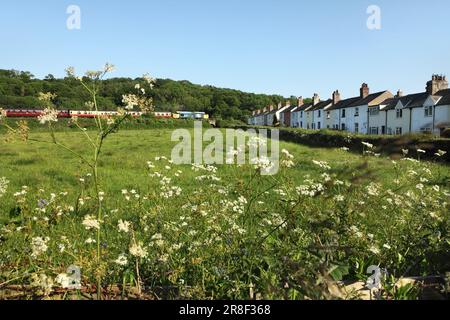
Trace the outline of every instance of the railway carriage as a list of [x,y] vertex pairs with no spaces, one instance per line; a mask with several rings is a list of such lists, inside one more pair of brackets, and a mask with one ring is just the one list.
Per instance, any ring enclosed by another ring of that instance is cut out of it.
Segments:
[[[94,117],[108,118],[113,117],[118,115],[118,111],[101,111],[79,110],[59,110],[58,113],[58,118],[70,118],[74,117],[83,118],[96,118]],[[152,113],[155,118],[163,118],[170,119],[168,118],[179,119],[186,119],[205,120],[210,118],[206,113],[202,112],[180,111],[175,113],[163,111],[156,111]],[[7,109],[3,111],[7,117],[14,118],[36,118],[43,114],[45,110],[33,109],[35,110],[27,109]],[[142,116],[145,114],[143,112],[135,111],[128,111],[125,113],[137,118]]]

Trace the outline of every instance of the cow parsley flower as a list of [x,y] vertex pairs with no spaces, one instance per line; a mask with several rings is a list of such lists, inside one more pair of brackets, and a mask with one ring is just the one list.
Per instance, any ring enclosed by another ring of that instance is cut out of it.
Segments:
[[5,177],[1,177],[0,180],[0,198],[5,194],[8,188],[9,182]]
[[130,222],[121,220],[118,221],[118,226],[119,232],[121,232],[128,233],[130,228]]
[[86,230],[95,229],[99,230],[100,229],[100,225],[99,221],[92,216],[90,215],[86,215],[82,223],[85,226]]
[[330,170],[331,168],[327,162],[323,161],[321,161],[313,160],[312,162],[316,165],[325,170]]
[[121,266],[126,266],[128,264],[128,260],[125,254],[120,254],[118,258],[114,261],[115,263]]
[[125,105],[125,109],[129,110],[133,110],[135,107],[139,105],[139,99],[136,95],[132,94],[122,95],[122,101]]
[[48,248],[48,241],[51,239],[48,237],[44,237],[46,238],[40,237],[33,237],[32,240],[31,246],[32,248],[32,252],[31,256],[34,258],[36,258],[46,252]]
[[49,277],[44,274],[33,274],[31,277],[31,286],[36,288],[40,288],[41,289],[43,294],[45,295],[49,295],[52,291],[54,284],[53,280]]
[[72,279],[65,273],[61,273],[60,275],[59,273],[55,279],[55,281],[64,289],[68,289],[71,285],[72,283]]
[[41,124],[44,124],[48,122],[57,122],[58,120],[58,111],[55,110],[51,108],[46,108],[40,116],[38,116],[38,119]]
[[140,243],[135,243],[129,248],[130,254],[136,257],[141,258],[145,258],[147,255],[147,253],[143,248],[142,242],[138,242]]

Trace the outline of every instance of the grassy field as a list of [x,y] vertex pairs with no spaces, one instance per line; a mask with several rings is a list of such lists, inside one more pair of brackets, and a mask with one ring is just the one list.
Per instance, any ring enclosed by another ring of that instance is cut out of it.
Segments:
[[[367,267],[374,264],[389,271],[384,288],[386,298],[401,298],[401,293],[391,285],[401,276],[420,276],[442,274],[449,270],[448,210],[450,171],[448,166],[410,160],[399,160],[394,163],[390,159],[352,154],[340,149],[321,149],[286,143],[280,143],[294,158],[294,165],[283,168],[277,176],[261,176],[252,165],[207,167],[174,166],[167,160],[175,143],[170,141],[172,130],[122,130],[106,140],[99,165],[100,190],[104,215],[100,221],[95,220],[99,208],[94,200],[97,196],[85,166],[71,154],[50,143],[26,142],[0,143],[0,178],[5,177],[10,183],[0,199],[0,284],[29,284],[37,296],[47,296],[65,273],[68,266],[75,265],[81,267],[83,288],[92,288],[100,278],[103,286],[120,285],[122,297],[126,296],[125,287],[136,287],[149,297],[178,298],[294,299],[315,298],[332,298],[330,286],[337,280],[367,280]],[[90,152],[81,133],[68,131],[55,134],[59,139],[81,154],[88,156]],[[48,133],[31,133],[31,139],[49,141]],[[405,292],[412,298],[417,293],[414,287]],[[97,250],[101,250],[101,260],[95,259]]]

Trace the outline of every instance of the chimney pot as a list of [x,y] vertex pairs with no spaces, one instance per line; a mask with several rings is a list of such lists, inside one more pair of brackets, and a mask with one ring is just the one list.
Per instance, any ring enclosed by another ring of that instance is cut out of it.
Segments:
[[341,99],[341,98],[340,94],[338,90],[337,90],[333,92],[333,97],[332,95],[333,100],[333,104],[337,104]]
[[304,103],[303,97],[301,95],[298,99],[298,106],[302,106]]
[[403,97],[403,91],[402,90],[398,90],[397,95],[397,97]]
[[360,97],[363,99],[367,97],[370,93],[369,87],[367,83],[363,83],[360,90]]
[[318,104],[320,102],[320,98],[318,94],[316,92],[313,97],[313,104],[314,106]]
[[433,76],[432,74],[432,80],[427,82],[426,88],[426,92],[431,95],[433,95],[439,91],[443,90],[448,89],[448,83],[445,75],[438,75],[434,74]]

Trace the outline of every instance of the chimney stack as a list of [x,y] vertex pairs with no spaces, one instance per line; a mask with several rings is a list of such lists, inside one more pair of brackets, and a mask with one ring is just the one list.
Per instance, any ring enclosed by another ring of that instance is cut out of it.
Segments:
[[448,89],[448,82],[446,78],[446,76],[440,75],[432,75],[432,80],[427,82],[426,92],[431,95],[433,95],[442,90]]
[[403,97],[403,91],[402,90],[398,90],[396,97],[398,98]]
[[270,105],[269,108],[269,112],[272,112],[274,110],[274,106],[272,105]]
[[291,103],[289,99],[288,101],[287,101],[285,106],[288,107],[292,106],[291,105]]
[[320,98],[318,94],[316,92],[313,97],[313,106],[317,105],[320,101]]
[[299,107],[303,105],[304,103],[303,97],[301,95],[298,99],[298,105]]
[[332,96],[333,102],[334,105],[338,103],[341,99],[341,98],[340,94],[338,90],[334,91]]
[[367,97],[369,95],[370,91],[368,85],[369,84],[363,83],[360,90],[360,97],[363,99]]
[[266,113],[268,109],[269,108],[265,107],[263,109],[263,113]]

